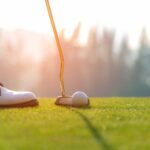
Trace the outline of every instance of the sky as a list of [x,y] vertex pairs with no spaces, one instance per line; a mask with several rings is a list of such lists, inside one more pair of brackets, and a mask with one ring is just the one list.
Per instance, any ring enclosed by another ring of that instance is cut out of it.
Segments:
[[[87,32],[91,26],[96,26],[101,29],[105,28],[112,29],[116,31],[117,37],[119,40],[123,35],[127,35],[129,37],[131,45],[136,46],[140,33],[143,27],[145,27],[150,35],[150,21],[149,17],[150,11],[149,6],[150,0],[50,0],[52,7],[53,13],[58,30],[59,32],[62,28],[66,28],[67,36],[70,36],[72,32],[76,25],[80,22],[82,23],[82,34],[81,32],[82,39],[85,39]],[[42,33],[48,33],[51,35],[53,35],[46,9],[45,0],[0,0],[0,28],[12,30],[17,29],[22,29],[29,30]]]

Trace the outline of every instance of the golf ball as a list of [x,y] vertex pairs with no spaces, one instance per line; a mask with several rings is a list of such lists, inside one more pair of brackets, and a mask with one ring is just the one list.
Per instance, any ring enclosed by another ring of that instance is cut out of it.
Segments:
[[85,93],[81,91],[79,91],[75,92],[72,96],[72,101],[73,105],[79,106],[86,105],[89,103],[88,100],[89,102],[88,97]]

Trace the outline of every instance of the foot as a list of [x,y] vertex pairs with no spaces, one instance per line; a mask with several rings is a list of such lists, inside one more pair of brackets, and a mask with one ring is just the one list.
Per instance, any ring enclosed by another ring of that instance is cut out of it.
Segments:
[[30,92],[19,92],[10,90],[4,87],[3,86],[0,82],[0,107],[27,107],[39,105],[38,104],[37,98],[34,93]]

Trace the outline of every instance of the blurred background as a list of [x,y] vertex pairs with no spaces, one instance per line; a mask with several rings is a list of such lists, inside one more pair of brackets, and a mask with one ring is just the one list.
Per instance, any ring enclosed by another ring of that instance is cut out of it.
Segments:
[[[64,78],[65,82],[66,92],[70,94],[77,90],[82,90],[88,93],[89,96],[146,96],[150,96],[150,43],[149,39],[150,31],[150,25],[149,16],[150,12],[148,0],[87,0],[51,0],[52,8],[54,16],[65,58],[65,73]],[[45,2],[44,0],[0,0],[0,81],[8,88],[16,90],[30,90],[34,92],[39,96],[56,96],[60,94],[59,81],[59,64],[60,62],[58,52],[46,9]]]

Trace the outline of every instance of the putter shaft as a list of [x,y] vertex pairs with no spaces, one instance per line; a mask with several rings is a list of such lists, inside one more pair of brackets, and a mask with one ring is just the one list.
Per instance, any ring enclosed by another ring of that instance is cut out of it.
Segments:
[[52,27],[53,31],[57,46],[59,52],[60,62],[60,82],[61,94],[64,98],[65,97],[65,93],[64,80],[64,76],[63,78],[64,72],[64,58],[62,49],[59,39],[55,23],[53,17],[52,11],[50,5],[49,0],[45,0],[46,5],[49,17]]

